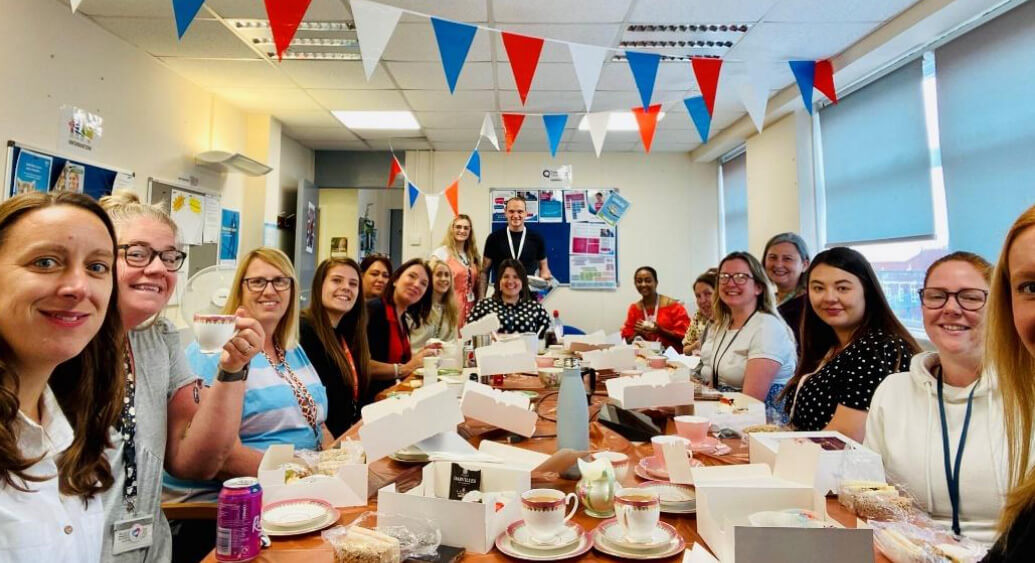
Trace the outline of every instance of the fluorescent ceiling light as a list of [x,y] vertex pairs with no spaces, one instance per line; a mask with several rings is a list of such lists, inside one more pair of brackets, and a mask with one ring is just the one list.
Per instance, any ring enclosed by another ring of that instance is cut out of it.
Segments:
[[371,130],[419,130],[420,126],[412,112],[408,111],[340,111],[332,111],[332,113],[340,122],[350,129]]
[[[639,127],[632,112],[611,112],[609,118],[607,131],[638,131]],[[589,131],[589,126],[588,121],[584,115],[579,124],[578,129],[582,131]],[[665,112],[659,112],[658,121],[661,121],[665,117]]]

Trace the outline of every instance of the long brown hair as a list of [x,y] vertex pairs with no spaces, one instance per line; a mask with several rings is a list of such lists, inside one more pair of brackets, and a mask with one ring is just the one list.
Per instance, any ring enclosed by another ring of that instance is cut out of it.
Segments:
[[267,247],[259,247],[248,252],[238,265],[226,304],[223,309],[223,314],[233,315],[241,305],[243,293],[246,289],[243,282],[247,270],[252,261],[257,259],[265,262],[278,269],[283,275],[292,279],[287,310],[278,323],[273,336],[273,342],[286,350],[294,348],[298,342],[298,299],[299,291],[297,277],[290,258],[279,249]]
[[[87,500],[95,494],[108,489],[114,482],[110,465],[104,454],[105,448],[111,447],[108,430],[116,423],[123,402],[124,378],[122,357],[124,342],[122,323],[118,311],[116,265],[113,261],[111,293],[104,319],[97,333],[78,355],[58,365],[49,378],[49,385],[74,432],[72,444],[57,459],[59,491],[66,496],[80,496]],[[28,491],[28,482],[44,481],[50,477],[33,477],[25,472],[40,459],[25,459],[20,452],[16,432],[19,409],[18,389],[19,383],[18,374],[12,369],[13,353],[5,341],[0,340],[0,484],[22,491]],[[33,192],[15,196],[0,205],[0,247],[6,242],[8,232],[20,219],[37,210],[54,206],[67,205],[87,211],[99,219],[111,237],[113,257],[117,255],[115,230],[105,211],[92,199],[82,194],[67,192],[51,193]]]
[[413,258],[399,266],[393,273],[381,297],[384,302],[394,307],[394,296],[396,284],[404,272],[410,268],[416,266],[421,267],[427,275],[428,281],[428,286],[419,301],[409,306],[402,315],[408,317],[414,327],[419,327],[426,320],[432,305],[432,273],[427,263],[422,258]]
[[464,243],[464,247],[463,251],[471,265],[480,265],[481,259],[473,228],[473,223],[470,217],[466,214],[458,214],[453,220],[443,239],[442,244],[450,252],[455,252],[455,240],[453,231],[453,227],[458,220],[466,220],[470,226],[469,237]]
[[[363,301],[363,282],[359,264],[350,258],[329,258],[320,263],[314,274],[311,295],[310,306],[301,313],[302,318],[306,319],[313,328],[321,344],[336,366],[348,385],[354,384],[361,396],[365,394],[367,385],[365,377],[370,356],[366,333],[367,317],[366,307]],[[344,315],[336,326],[331,325],[330,318],[321,298],[324,283],[332,268],[343,265],[354,270],[359,280],[358,292],[355,303],[350,311]],[[342,339],[352,354],[357,373],[352,373],[341,344]]]
[[1020,513],[1035,503],[1035,469],[1031,468],[1031,438],[1035,419],[1035,355],[1026,349],[1014,325],[1009,255],[1012,244],[1021,233],[1035,227],[1035,205],[1020,215],[1008,232],[992,280],[986,323],[986,361],[997,375],[1004,407],[1004,424],[1007,438],[1011,489],[1007,494],[999,523],[1000,529],[1005,535]]
[[445,268],[449,273],[450,287],[443,295],[441,300],[442,320],[446,322],[446,326],[458,326],[459,322],[460,314],[459,308],[457,304],[457,296],[453,282],[453,278],[452,271],[448,263],[433,257],[427,262],[432,274],[429,291],[433,296],[433,304],[434,302],[434,278],[435,270],[440,266]]

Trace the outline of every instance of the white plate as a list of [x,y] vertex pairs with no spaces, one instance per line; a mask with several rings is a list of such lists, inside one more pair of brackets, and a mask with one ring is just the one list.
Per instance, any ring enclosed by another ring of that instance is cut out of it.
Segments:
[[657,492],[662,503],[675,505],[688,503],[696,501],[695,491],[691,486],[660,481],[648,481],[639,485],[639,488],[652,489]]
[[657,526],[667,528],[671,539],[668,543],[656,548],[647,550],[640,550],[626,549],[609,541],[602,532],[610,525],[618,526],[614,519],[603,522],[592,533],[594,547],[603,553],[617,557],[628,559],[643,560],[667,558],[683,552],[686,547],[685,542],[672,526],[660,521]]
[[639,551],[655,549],[663,546],[667,544],[672,540],[672,536],[670,532],[661,526],[656,527],[649,541],[641,542],[635,542],[626,538],[625,533],[621,526],[617,524],[605,527],[601,532],[605,539],[615,545],[624,549]]
[[591,535],[575,523],[574,525],[579,531],[579,540],[574,544],[564,548],[548,550],[526,548],[513,541],[506,529],[496,538],[495,545],[503,554],[518,559],[532,561],[552,561],[568,559],[578,557],[589,551],[594,545]]
[[533,538],[527,526],[523,521],[519,521],[511,525],[507,530],[511,537],[511,541],[521,547],[536,550],[552,550],[566,548],[576,543],[580,538],[582,530],[574,523],[566,523],[564,530],[550,543],[540,543]]
[[286,529],[263,524],[263,533],[271,537],[283,537],[299,535],[315,532],[328,527],[336,523],[340,517],[340,513],[335,509],[331,508],[325,515],[325,518],[306,527],[297,529],[293,528]]
[[307,527],[325,518],[330,505],[324,502],[313,499],[299,499],[274,503],[266,507],[262,513],[262,520],[263,524],[285,529],[291,529]]

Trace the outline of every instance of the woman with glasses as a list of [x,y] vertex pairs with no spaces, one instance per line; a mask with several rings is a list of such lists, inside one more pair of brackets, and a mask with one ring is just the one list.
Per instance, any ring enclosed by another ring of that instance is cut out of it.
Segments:
[[481,260],[471,220],[467,214],[460,214],[455,217],[446,233],[441,246],[432,252],[432,256],[446,263],[453,273],[453,291],[459,311],[457,328],[462,327],[464,321],[477,300],[479,273],[478,266]]
[[717,278],[718,288],[713,307],[714,323],[701,348],[701,375],[706,383],[721,391],[738,391],[765,402],[770,418],[777,418],[779,411],[776,399],[788,379],[793,375],[796,363],[793,335],[775,308],[773,290],[760,263],[753,255],[745,252],[732,252],[719,263]]
[[[134,191],[119,191],[100,200],[114,224],[118,240],[117,278],[119,311],[127,338],[120,363],[124,368],[126,399],[120,406],[120,418],[115,427],[112,447],[106,452],[115,481],[103,497],[106,516],[103,561],[168,561],[172,554],[170,527],[161,510],[162,469],[182,479],[209,479],[214,478],[237,438],[238,422],[246,386],[240,374],[260,348],[264,336],[260,324],[238,309],[237,334],[226,345],[208,378],[214,380],[201,401],[200,381],[187,364],[177,330],[170,321],[159,316],[175,290],[178,272],[187,254],[180,250],[177,225],[161,207],[141,203]],[[115,531],[121,521],[138,520],[151,529],[150,541],[133,543],[117,540]]]
[[427,264],[432,273],[431,290],[431,305],[425,318],[421,321],[420,325],[411,327],[410,332],[410,345],[412,353],[417,353],[433,338],[444,342],[456,340],[458,336],[458,319],[459,313],[456,301],[454,297],[453,279],[453,272],[448,264],[433,257]]
[[[294,269],[289,258],[279,249],[261,247],[251,251],[241,259],[223,313],[234,314],[240,307],[260,324],[264,339],[248,368],[244,406],[240,416],[240,437],[219,470],[219,477],[255,476],[265,450],[272,444],[292,444],[297,449],[318,450],[331,443],[332,437],[324,426],[328,407],[326,390],[302,347],[298,345],[298,290]],[[165,480],[167,496],[182,500],[215,499],[221,486],[218,481],[190,482],[167,476]],[[210,384],[217,369],[218,355],[202,353],[196,340],[188,346],[186,354],[191,368]]]
[[916,342],[895,316],[885,298],[877,277],[869,263],[859,252],[845,247],[836,247],[817,254],[806,274],[809,302],[801,328],[801,355],[796,375],[789,381],[783,394],[791,426],[800,431],[835,430],[859,442],[863,441],[867,414],[874,391],[887,376],[903,370],[920,349]]
[[363,281],[362,285],[364,289],[363,301],[375,298],[381,297],[390,279],[392,272],[392,264],[388,257],[381,254],[370,254],[363,258],[360,264],[363,277]]
[[921,507],[943,526],[974,540],[990,544],[994,539],[996,522],[1002,509],[1007,479],[1006,444],[1004,439],[1002,402],[994,372],[984,369],[984,317],[992,266],[984,258],[968,252],[955,252],[935,261],[928,269],[920,296],[925,330],[937,352],[921,352],[912,358],[909,371],[888,376],[874,393],[866,423],[865,445],[881,455],[888,475],[914,495]]
[[663,349],[671,346],[680,350],[682,339],[690,325],[690,320],[684,305],[673,298],[659,294],[657,290],[658,280],[656,269],[649,266],[643,266],[634,271],[634,285],[641,298],[629,306],[621,335],[628,342],[638,337],[644,340],[660,342]]
[[115,474],[104,455],[124,397],[119,349],[124,335],[117,307],[115,231],[104,211],[90,198],[80,194],[31,192],[17,195],[0,204],[0,390],[0,561],[7,563],[91,563],[100,561],[105,535],[101,494],[113,484]]

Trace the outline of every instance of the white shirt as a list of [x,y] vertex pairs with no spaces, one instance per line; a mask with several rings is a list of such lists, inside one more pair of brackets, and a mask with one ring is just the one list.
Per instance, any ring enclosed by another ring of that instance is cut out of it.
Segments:
[[759,358],[769,359],[779,363],[780,367],[771,384],[784,384],[794,373],[796,366],[796,357],[795,342],[791,330],[781,318],[759,310],[740,330],[730,330],[712,325],[701,350],[702,378],[710,384],[713,374],[713,367],[717,366],[720,384],[737,389],[742,389],[744,376],[748,360]]
[[40,563],[45,561],[80,562],[96,562],[100,560],[104,525],[104,513],[99,495],[90,500],[85,506],[81,498],[64,496],[58,491],[57,460],[59,455],[73,443],[73,430],[48,385],[42,396],[41,424],[37,424],[19,411],[16,423],[18,427],[18,444],[21,455],[30,458],[45,456],[26,472],[33,476],[53,476],[45,481],[25,483],[31,492],[22,492],[8,486],[0,486],[0,561],[7,563]]

